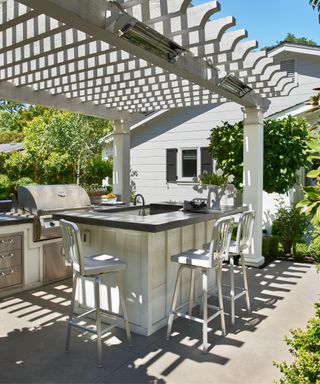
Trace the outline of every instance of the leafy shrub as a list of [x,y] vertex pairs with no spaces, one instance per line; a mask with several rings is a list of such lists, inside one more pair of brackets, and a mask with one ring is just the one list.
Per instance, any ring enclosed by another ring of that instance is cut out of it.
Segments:
[[[266,120],[264,123],[264,160],[263,189],[268,193],[276,192],[279,193],[285,193],[296,184],[297,178],[297,169],[307,166],[307,143],[308,135],[307,124],[304,119],[289,116],[280,120]],[[243,122],[238,122],[234,124],[224,122],[221,126],[215,127],[211,131],[209,150],[211,157],[217,160],[217,167],[223,169],[226,174],[232,174],[235,178],[233,182],[237,189],[242,188],[243,174]]]
[[320,262],[320,237],[315,237],[311,242],[309,246],[309,252],[310,256],[311,256],[318,262]]
[[15,151],[10,154],[11,155],[6,157],[4,165],[5,169],[5,173],[13,180],[15,180],[24,177],[29,177],[33,178],[34,174],[33,169],[35,165],[34,159],[32,159],[29,155],[24,152]]
[[12,183],[15,187],[17,186],[32,185],[36,185],[36,184],[31,178],[25,177],[23,177],[17,180]]
[[315,317],[310,319],[307,324],[306,330],[304,331],[300,329],[291,330],[292,338],[285,337],[286,344],[289,346],[290,353],[296,358],[291,365],[286,362],[274,363],[275,366],[279,368],[284,375],[280,380],[280,384],[316,384],[320,383],[320,303],[315,303],[316,312]]
[[280,199],[278,202],[278,210],[275,216],[272,226],[272,234],[279,236],[283,245],[285,255],[286,254],[295,253],[295,244],[303,239],[303,235],[307,232],[308,223],[305,216],[300,215],[300,211],[293,205],[290,207],[285,206],[284,201]]
[[308,245],[305,243],[296,243],[294,253],[293,255],[295,260],[298,261],[302,261],[309,253]]
[[18,143],[23,141],[24,137],[22,133],[20,132],[10,131],[9,133],[8,131],[2,132],[0,130],[0,143],[4,144],[5,143]]
[[8,157],[8,153],[0,152],[0,174],[5,174],[6,172],[5,166],[5,162]]
[[9,177],[5,175],[1,174],[0,175],[0,199],[9,199],[11,194],[11,183]]
[[280,238],[277,236],[265,236],[267,237],[263,237],[262,244],[262,253],[266,260],[272,260],[274,259],[282,253],[282,251],[280,247]]
[[112,186],[102,186],[99,184],[91,184],[89,185],[85,184],[80,185],[89,193],[93,193],[97,192],[106,193],[112,192]]
[[98,154],[87,162],[83,169],[83,173],[80,178],[80,183],[89,185],[94,184],[102,184],[102,180],[106,177],[112,178],[112,173],[113,167],[111,159],[105,160],[101,159],[101,155]]

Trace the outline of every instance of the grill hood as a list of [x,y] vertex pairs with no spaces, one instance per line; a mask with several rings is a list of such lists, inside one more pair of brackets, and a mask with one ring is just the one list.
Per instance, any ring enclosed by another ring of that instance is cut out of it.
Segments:
[[29,212],[35,215],[43,215],[48,214],[53,211],[59,210],[83,208],[89,208],[91,205],[90,199],[86,191],[80,186],[73,184],[68,184],[66,185],[42,185],[20,186],[17,187],[17,199],[19,208]]

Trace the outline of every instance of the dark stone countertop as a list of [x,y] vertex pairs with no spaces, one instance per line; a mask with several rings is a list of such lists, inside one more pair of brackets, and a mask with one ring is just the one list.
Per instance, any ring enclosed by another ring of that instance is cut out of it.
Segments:
[[0,226],[15,225],[28,223],[32,223],[33,221],[34,215],[20,214],[9,212],[1,212],[0,215]]
[[128,215],[117,215],[116,210],[112,212],[80,211],[66,211],[53,214],[53,219],[58,220],[63,219],[83,224],[101,226],[146,232],[154,233],[189,225],[207,221],[230,215],[241,213],[247,208],[244,207],[240,207],[236,208],[231,208],[227,210],[222,210],[216,211],[212,210],[208,213],[198,213],[177,211],[144,216],[132,215],[128,212]]

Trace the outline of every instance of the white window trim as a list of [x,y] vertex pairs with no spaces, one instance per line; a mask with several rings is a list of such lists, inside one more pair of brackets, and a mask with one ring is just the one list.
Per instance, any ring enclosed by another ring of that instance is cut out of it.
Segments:
[[200,147],[181,147],[183,148],[178,148],[178,157],[177,162],[178,160],[177,169],[177,174],[178,178],[177,182],[184,183],[195,183],[195,181],[193,177],[183,177],[182,174],[182,152],[185,150],[196,150],[197,152],[197,174],[196,176],[200,175],[201,163],[201,157],[200,159],[201,154]]

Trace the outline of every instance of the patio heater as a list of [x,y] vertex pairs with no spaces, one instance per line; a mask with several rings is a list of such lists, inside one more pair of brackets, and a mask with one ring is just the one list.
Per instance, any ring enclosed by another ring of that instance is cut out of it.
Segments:
[[218,84],[218,86],[223,89],[241,98],[247,94],[252,91],[252,88],[250,87],[234,76],[230,74],[227,74]]
[[201,77],[206,80],[213,80],[216,86],[218,79],[218,69],[207,59],[194,57],[193,53],[183,47],[174,41],[168,38],[124,11],[119,3],[115,1],[108,1],[107,4],[105,29],[106,29],[118,37],[138,47],[171,64],[179,63],[179,67],[182,73],[184,72]]
[[[181,56],[185,54],[191,54],[191,53],[175,42],[169,39],[125,12],[122,11],[115,14],[110,13],[110,15],[106,21],[107,29],[109,30],[121,38],[133,44],[146,50],[170,63],[174,62]],[[107,17],[109,12],[107,11]]]

